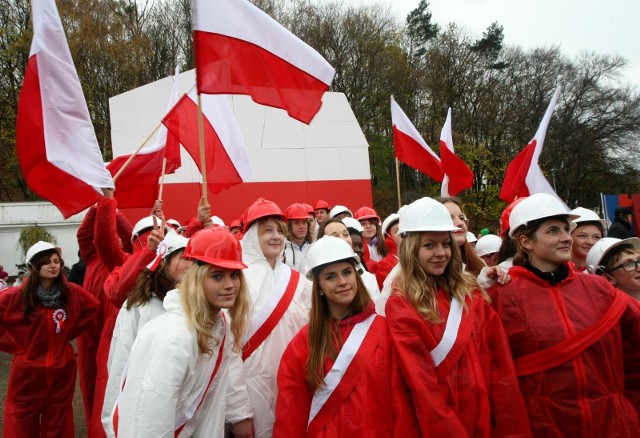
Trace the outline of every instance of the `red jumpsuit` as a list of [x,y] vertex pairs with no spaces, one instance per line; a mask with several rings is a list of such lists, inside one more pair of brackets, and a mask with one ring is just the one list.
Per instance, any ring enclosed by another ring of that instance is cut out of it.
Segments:
[[[366,368],[359,374],[357,383],[336,410],[330,421],[317,433],[308,435],[318,437],[366,437],[371,436],[382,437],[393,436],[392,395],[389,377],[389,347],[386,326],[383,317],[377,316],[370,330],[377,330],[372,334],[378,337],[373,353],[366,358]],[[305,363],[309,356],[308,324],[290,342],[282,358],[278,374],[278,393],[273,437],[302,437],[307,436],[307,427],[313,395],[305,375],[306,368]],[[364,320],[374,313],[374,306],[372,305],[361,313],[337,323],[343,344],[349,336],[355,324]],[[333,365],[333,361],[327,357],[325,364],[325,373],[329,371]],[[332,402],[331,397],[326,403]]]
[[391,237],[387,236],[385,239],[385,243],[390,252],[378,262],[377,268],[375,274],[378,285],[381,291],[382,290],[384,281],[387,277],[393,268],[397,265],[399,260],[397,255],[398,253],[398,248],[395,242]]
[[404,436],[449,437],[530,436],[530,429],[526,411],[518,386],[509,346],[498,316],[478,292],[474,292],[473,299],[467,299],[468,310],[462,309],[462,317],[454,345],[444,360],[436,367],[430,353],[442,339],[450,309],[450,297],[440,289],[436,294],[441,323],[435,324],[425,321],[399,291],[395,290],[387,302],[386,309],[387,321],[393,345],[391,359],[392,384],[394,388],[402,387],[409,388],[406,400],[395,402],[396,420],[412,430]]
[[[625,298],[621,303],[621,315],[613,320],[613,327],[599,332],[592,343],[577,354],[566,355],[577,342],[576,335],[604,320],[607,312],[613,306],[615,294],[621,294],[602,277],[575,272],[570,263],[568,277],[554,286],[523,267],[517,265],[509,270],[511,280],[508,284],[492,286],[493,305],[502,319],[518,371],[520,388],[525,400],[535,436],[546,437],[575,436],[588,437],[640,437],[638,414],[640,407],[640,313],[637,306]],[[519,364],[530,354],[551,350],[550,359],[545,360],[542,367],[527,370],[525,375]],[[547,349],[571,338],[562,351]],[[550,368],[546,363],[558,359],[560,363]]]
[[69,282],[67,300],[63,308],[67,316],[59,325],[60,331],[56,333],[57,325],[52,316],[60,309],[46,308],[37,303],[34,313],[25,319],[23,312],[22,287],[13,287],[0,293],[0,350],[13,355],[5,404],[3,437],[74,437],[72,400],[74,395],[77,366],[75,354],[70,342],[85,330],[95,330],[95,321],[99,311],[99,302],[81,287]]

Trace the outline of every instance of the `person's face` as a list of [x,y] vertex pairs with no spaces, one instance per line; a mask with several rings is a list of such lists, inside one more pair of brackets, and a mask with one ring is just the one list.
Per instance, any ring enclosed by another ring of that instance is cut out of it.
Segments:
[[488,254],[481,256],[480,256],[485,262],[487,266],[491,267],[497,265],[499,260],[499,255],[496,251],[495,253]]
[[363,232],[362,235],[368,242],[376,236],[377,226],[376,228],[377,221],[373,219],[367,219],[360,221],[360,222],[363,228]]
[[[633,254],[624,254],[618,262],[612,268],[608,278],[611,283],[619,289],[629,294],[635,294],[640,293],[640,265],[636,264],[633,266],[634,262],[640,261],[640,251]],[[622,266],[626,264],[630,264],[627,266]],[[629,271],[625,270],[626,267]]]
[[399,247],[402,237],[398,234],[399,224],[400,223],[396,223],[389,228],[389,233],[396,244]]
[[60,273],[61,268],[61,264],[60,257],[55,253],[50,256],[48,261],[39,268],[38,273],[39,277],[46,280],[52,280],[58,277]]
[[176,283],[181,281],[185,273],[192,265],[192,261],[184,259],[181,256],[184,251],[180,250],[173,254],[172,254],[169,261],[169,265],[166,270],[168,276],[176,282]]
[[420,234],[420,245],[418,253],[418,260],[419,264],[426,274],[436,277],[443,274],[451,258],[451,246],[452,238],[448,232],[424,232]]
[[324,221],[327,218],[328,214],[326,210],[324,209],[319,209],[314,212],[316,212],[316,216],[318,223],[320,223]]
[[451,233],[457,246],[461,246],[465,243],[466,239],[467,227],[467,219],[463,212],[457,204],[453,202],[447,202],[443,204],[449,211],[450,215],[454,225],[462,230]]
[[312,235],[315,231],[316,225],[317,223],[313,214],[309,214],[309,217],[307,221],[308,223],[309,230]]
[[308,223],[306,219],[302,220],[295,219],[291,221],[291,228],[294,240],[301,241],[305,239],[307,234],[308,228]]
[[348,242],[351,247],[353,247],[352,239],[345,225],[339,222],[332,222],[325,227],[324,231],[324,235],[328,235],[340,238]]
[[355,297],[357,292],[357,287],[356,272],[354,266],[348,262],[337,262],[327,266],[318,274],[319,288],[326,298],[330,315],[337,319],[342,319],[349,309],[351,303]]
[[363,241],[362,236],[361,236],[357,234],[350,234],[350,236],[352,243],[352,247],[353,251],[357,254],[360,259],[361,260],[365,260],[363,259],[364,253],[364,245]]
[[342,219],[346,217],[351,217],[351,216],[348,212],[344,212],[335,216],[335,218],[340,219]]
[[602,234],[600,230],[597,226],[590,224],[578,226],[571,234],[573,240],[572,251],[575,260],[585,260],[590,249],[602,238]]
[[203,286],[206,299],[215,314],[221,309],[226,309],[233,306],[240,290],[241,284],[241,271],[222,268],[212,265],[209,268],[204,280]]
[[285,238],[284,232],[276,221],[272,219],[267,219],[261,223],[260,221],[258,232],[260,247],[264,255],[267,260],[276,260],[283,250]]
[[557,267],[571,259],[571,255],[572,239],[569,233],[570,227],[567,221],[556,219],[551,219],[544,222],[535,233],[533,239],[529,239],[525,236],[520,236],[520,243],[526,249],[529,254],[531,264],[544,272],[554,271]]

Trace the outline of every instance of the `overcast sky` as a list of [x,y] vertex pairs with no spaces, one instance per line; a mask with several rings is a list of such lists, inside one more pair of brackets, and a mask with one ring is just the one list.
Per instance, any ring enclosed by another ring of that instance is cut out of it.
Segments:
[[[433,19],[442,27],[451,22],[455,22],[480,35],[495,20],[504,27],[505,43],[530,48],[545,46],[559,45],[563,53],[570,56],[576,55],[583,51],[623,55],[627,60],[626,78],[640,88],[640,0],[442,0],[429,0],[429,9],[433,15]],[[417,7],[419,0],[359,0],[363,3],[377,3],[390,6],[403,22],[409,12]]]

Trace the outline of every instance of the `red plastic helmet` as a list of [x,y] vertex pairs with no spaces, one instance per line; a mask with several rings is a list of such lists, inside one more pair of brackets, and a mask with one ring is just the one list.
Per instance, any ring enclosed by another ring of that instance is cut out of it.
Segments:
[[354,213],[354,217],[359,221],[375,219],[379,222],[380,222],[380,218],[377,213],[374,209],[369,207],[363,206]]
[[314,210],[325,209],[329,212],[330,208],[329,204],[326,201],[322,200],[318,200],[315,204]]
[[308,210],[304,204],[298,203],[294,203],[288,207],[285,211],[286,220],[307,220],[309,216]]
[[309,204],[303,203],[303,204],[307,211],[308,215],[312,215],[315,216],[315,209]]
[[285,221],[285,216],[279,206],[273,202],[259,197],[243,214],[242,220],[243,224],[243,228],[245,231],[257,220],[263,218],[272,216]]
[[508,231],[510,226],[509,223],[509,219],[512,211],[514,207],[528,197],[520,197],[512,202],[505,208],[500,217],[500,236],[504,238]]
[[239,219],[234,219],[230,224],[228,228],[230,230],[234,228],[241,228],[241,220]]
[[242,250],[239,242],[226,228],[215,225],[197,232],[188,241],[182,257],[189,260],[198,260],[208,264],[227,269],[244,269],[248,267],[242,261]]

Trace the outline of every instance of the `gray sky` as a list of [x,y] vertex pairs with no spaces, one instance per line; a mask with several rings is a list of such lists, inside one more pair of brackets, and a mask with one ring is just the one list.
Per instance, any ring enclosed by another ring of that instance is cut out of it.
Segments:
[[[604,54],[620,55],[628,59],[625,78],[640,88],[640,0],[438,0],[429,0],[429,8],[435,21],[443,27],[450,22],[455,22],[480,35],[495,20],[504,27],[505,43],[522,46],[527,49],[537,47],[559,45],[564,54],[574,56],[583,51],[591,51]],[[361,3],[377,3],[390,6],[402,21],[410,11],[417,7],[419,0],[360,0]]]

